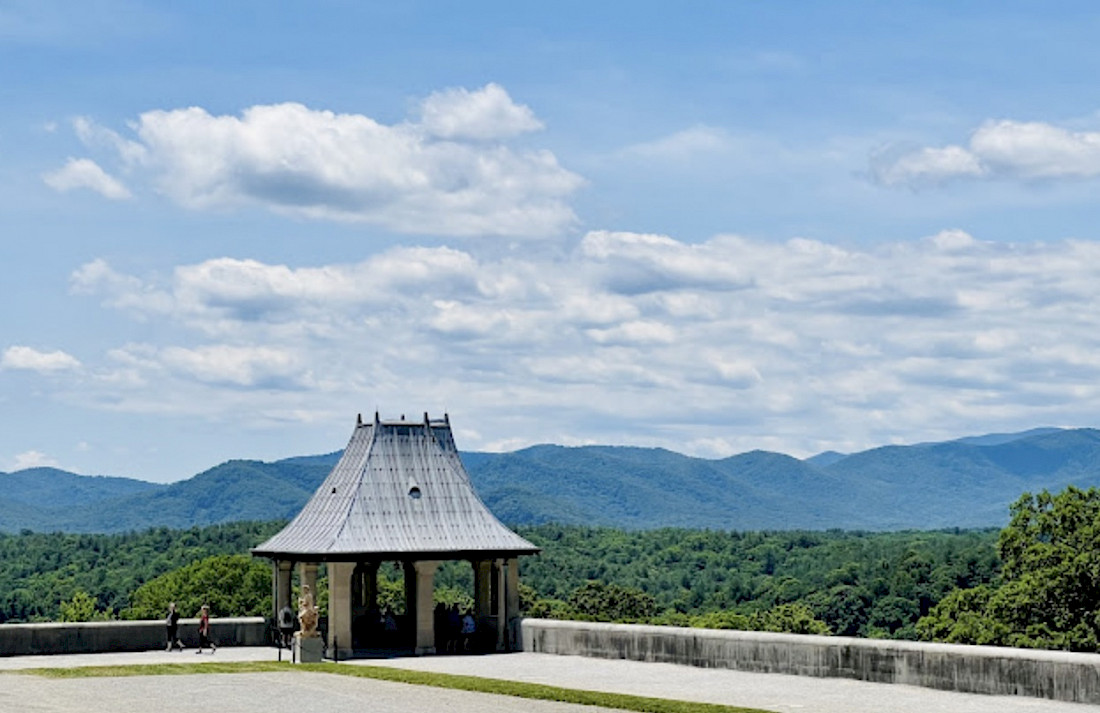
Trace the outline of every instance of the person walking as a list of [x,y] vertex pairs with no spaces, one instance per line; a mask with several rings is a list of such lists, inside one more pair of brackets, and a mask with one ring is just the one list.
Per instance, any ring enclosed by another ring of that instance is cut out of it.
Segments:
[[278,617],[278,627],[280,634],[280,646],[290,649],[294,630],[295,616],[293,611],[287,603],[279,612]]
[[212,654],[216,652],[216,645],[210,638],[210,630],[209,607],[207,604],[203,604],[198,614],[199,622],[199,626],[198,630],[199,636],[199,647],[195,654],[201,654],[204,647],[209,647]]
[[179,620],[180,616],[176,608],[176,604],[172,601],[168,606],[168,611],[166,619],[166,634],[167,642],[166,651],[170,651],[177,646],[181,652],[184,647],[179,639],[178,632]]

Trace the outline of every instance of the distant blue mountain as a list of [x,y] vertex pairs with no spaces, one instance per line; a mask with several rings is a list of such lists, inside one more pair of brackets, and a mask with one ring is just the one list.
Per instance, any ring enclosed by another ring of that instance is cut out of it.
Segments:
[[965,437],[958,439],[954,442],[972,445],[1001,445],[1015,441],[1036,436],[1050,435],[1065,429],[1045,427],[1032,429],[1023,432],[1011,433],[989,434],[982,436]]
[[[1100,486],[1100,431],[1092,429],[1038,429],[1016,434],[998,434],[908,446],[888,446],[852,454],[824,453],[802,461],[779,453],[755,451],[717,460],[694,458],[658,448],[540,445],[509,453],[463,452],[462,457],[481,499],[504,521],[513,524],[555,522],[640,528],[685,527],[733,530],[834,528],[872,530],[997,527],[1008,522],[1008,506],[1025,491]],[[81,476],[49,468],[0,474],[0,532],[24,529],[107,532],[160,526],[185,527],[232,521],[286,519],[297,512],[341,456],[339,452],[272,462],[233,460],[175,484],[159,485],[131,479]]]
[[826,467],[846,457],[847,454],[829,450],[831,451],[825,451],[805,459],[807,463],[817,467]]
[[55,507],[62,508],[79,506],[102,500],[108,500],[155,491],[163,486],[136,479],[104,476],[84,476],[49,467],[35,467],[8,474],[0,473],[3,501],[39,507]]

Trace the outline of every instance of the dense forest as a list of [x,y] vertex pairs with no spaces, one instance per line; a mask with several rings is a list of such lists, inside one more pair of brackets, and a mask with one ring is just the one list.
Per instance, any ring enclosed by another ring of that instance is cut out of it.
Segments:
[[[589,580],[639,590],[653,598],[655,618],[666,623],[704,624],[684,618],[720,612],[759,615],[781,605],[803,605],[834,634],[916,638],[915,622],[952,590],[995,582],[1000,570],[995,531],[875,533],[819,532],[732,532],[683,530],[629,531],[552,526],[521,529],[521,534],[544,548],[541,556],[522,563],[522,581],[532,587],[540,598],[569,602],[569,596]],[[552,604],[546,611],[557,616],[569,615],[564,606]]]
[[[1069,488],[1060,493],[1025,494],[1012,506],[1012,520],[1004,530],[871,533],[834,531],[750,532],[674,529],[639,531],[559,525],[520,526],[518,532],[543,549],[540,555],[521,559],[521,601],[527,614],[549,617],[929,640],[1096,651],[1100,648],[1100,567],[1100,490]],[[159,618],[169,600],[179,601],[185,614],[209,601],[217,615],[267,615],[271,608],[269,563],[249,557],[249,549],[280,529],[282,521],[105,535],[38,534],[0,535],[0,621],[90,620],[100,618]],[[443,563],[436,577],[438,600],[469,604],[473,577],[468,563]],[[382,602],[399,611],[403,608],[399,566],[380,570]],[[326,589],[322,578],[319,596],[324,604]]]
[[81,593],[91,596],[96,611],[111,617],[124,615],[131,605],[131,596],[146,582],[202,559],[217,555],[242,554],[277,531],[283,523],[239,523],[181,530],[158,528],[136,533],[105,535],[52,533],[44,534],[26,532],[16,535],[0,535],[0,621],[40,621],[61,619],[61,603],[71,601]]
[[[780,605],[802,605],[833,634],[915,637],[915,621],[953,589],[994,582],[999,571],[994,532],[925,532],[874,534],[835,532],[746,533],[669,529],[642,531],[544,525],[518,528],[520,533],[543,549],[541,555],[520,560],[525,604],[537,614],[638,621],[659,618],[665,622],[688,624],[691,618],[721,612],[758,616]],[[63,619],[63,605],[71,618],[85,618],[89,601],[100,617],[158,617],[165,598],[181,599],[183,609],[204,598],[222,615],[269,612],[270,582],[266,561],[239,557],[282,526],[277,522],[234,524],[184,530],[157,529],[118,535],[25,534],[0,536],[0,621],[30,621]],[[472,590],[470,566],[451,562],[440,569],[437,579],[440,597],[453,602]],[[255,594],[232,599],[227,593],[242,588],[243,579],[227,581],[226,555],[238,555],[238,569],[249,570]],[[399,570],[383,570],[383,591],[394,591],[392,604],[400,609]],[[616,604],[617,610],[600,604],[601,597]]]

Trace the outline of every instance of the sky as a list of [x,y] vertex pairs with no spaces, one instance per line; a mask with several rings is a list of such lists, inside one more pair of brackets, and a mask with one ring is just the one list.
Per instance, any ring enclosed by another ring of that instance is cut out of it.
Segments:
[[1088,2],[632,2],[189,2],[0,0],[0,472],[43,466],[171,483],[233,458],[273,459],[338,450],[360,415],[419,419],[449,414],[460,450],[508,451],[539,443],[639,445],[715,459],[759,448],[803,456],[1046,426],[1095,427],[1100,420],[1100,9]]

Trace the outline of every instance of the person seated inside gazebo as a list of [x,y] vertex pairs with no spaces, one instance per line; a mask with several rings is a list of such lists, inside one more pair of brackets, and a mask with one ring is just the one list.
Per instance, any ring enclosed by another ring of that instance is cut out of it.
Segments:
[[460,631],[462,644],[462,651],[469,652],[473,650],[475,646],[476,622],[471,610],[467,609],[461,620],[461,627]]

